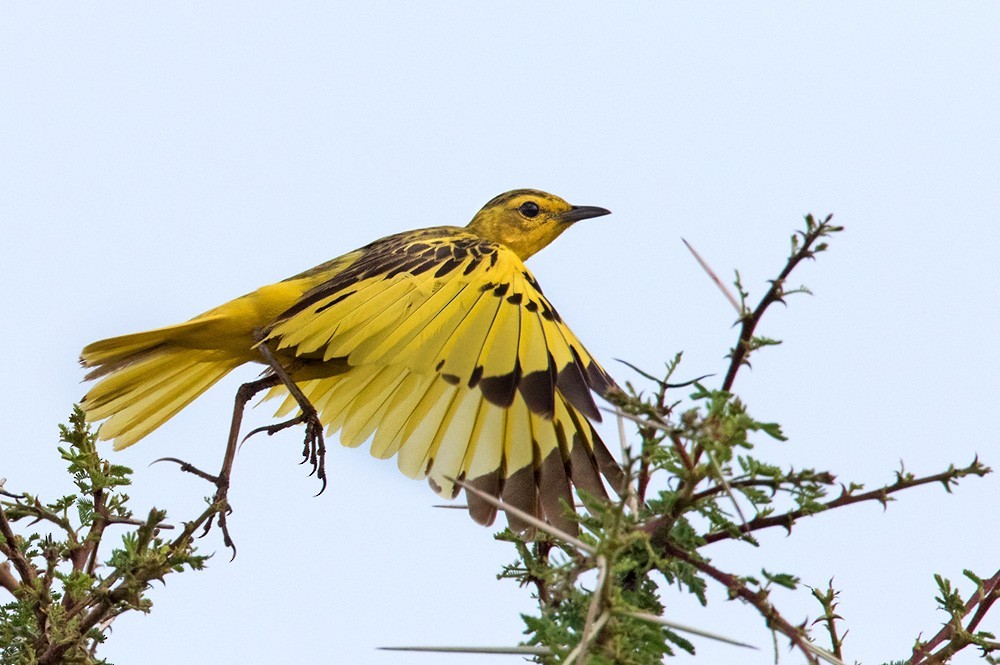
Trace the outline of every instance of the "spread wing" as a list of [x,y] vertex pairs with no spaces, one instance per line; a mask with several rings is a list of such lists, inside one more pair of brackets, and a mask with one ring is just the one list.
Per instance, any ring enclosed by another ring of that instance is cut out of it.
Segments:
[[[571,502],[570,483],[603,495],[598,469],[618,488],[622,473],[587,419],[601,420],[591,392],[605,393],[614,383],[549,304],[531,273],[511,250],[458,229],[442,228],[392,236],[366,247],[358,260],[306,294],[271,326],[268,339],[276,348],[301,360],[304,368],[293,375],[330,430],[340,430],[344,445],[358,445],[373,435],[372,454],[383,458],[398,455],[399,468],[412,477],[428,476],[437,492],[453,496],[458,490],[448,478],[462,478],[509,503],[565,526],[559,498]],[[490,523],[496,512],[470,496],[470,511],[479,522]],[[330,376],[319,376],[326,365],[342,368]]]

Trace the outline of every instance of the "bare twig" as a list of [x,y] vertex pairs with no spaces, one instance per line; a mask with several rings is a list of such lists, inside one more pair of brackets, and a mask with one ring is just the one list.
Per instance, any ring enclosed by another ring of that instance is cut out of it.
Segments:
[[514,515],[534,527],[589,554],[595,554],[596,550],[591,546],[544,521],[519,509],[513,505],[504,503],[492,496],[458,479],[448,478],[449,481],[456,484],[499,509]]
[[601,607],[605,598],[608,581],[608,568],[607,559],[602,555],[597,557],[598,580],[589,605],[580,641],[565,659],[567,663],[580,662],[608,618],[607,609]]
[[[826,471],[818,473],[810,471],[805,472],[792,472],[782,477],[777,478],[771,477],[738,479],[729,481],[730,488],[748,488],[752,487],[767,488],[774,492],[783,491],[789,491],[788,486],[793,487],[804,481],[809,481],[832,486],[836,481],[836,477]],[[725,490],[719,485],[707,487],[707,488],[692,495],[691,500],[698,501],[721,493]]]
[[487,654],[533,656],[546,656],[552,653],[548,647],[538,646],[496,647],[457,646],[394,646],[390,647],[376,647],[380,650],[387,651],[398,651],[444,653]]
[[622,612],[625,614],[641,620],[662,625],[676,632],[683,632],[744,648],[755,650],[760,650],[756,646],[701,629],[673,622],[652,614],[644,612]]
[[6,561],[1,563],[0,564],[0,588],[4,588],[16,597],[20,588],[20,584],[11,572],[10,562]]
[[[738,528],[740,533],[748,533],[772,527],[781,526],[789,530],[797,519],[823,512],[830,509],[863,502],[876,501],[884,505],[889,501],[889,496],[900,491],[925,484],[942,483],[947,489],[961,478],[971,475],[982,476],[991,473],[991,469],[981,464],[977,457],[969,466],[959,469],[951,468],[943,472],[919,478],[909,476],[899,473],[896,482],[867,492],[856,493],[845,488],[837,498],[817,506],[801,508],[780,514],[754,518]],[[660,516],[645,524],[642,528],[655,542],[658,536],[666,532],[677,517],[671,514]],[[720,532],[705,533],[702,537],[706,544],[733,538],[731,532]],[[737,481],[732,485],[752,484],[757,481],[743,483]],[[772,485],[772,481],[765,481],[759,484]]]
[[610,616],[606,611],[600,615],[592,624],[585,625],[583,637],[574,649],[570,653],[567,657],[565,662],[570,663],[577,663],[585,655],[590,644],[596,636],[603,628]]
[[724,283],[698,253],[687,240],[682,238],[682,241],[701,267],[720,290],[734,308],[739,316],[743,316],[744,312],[739,302]]

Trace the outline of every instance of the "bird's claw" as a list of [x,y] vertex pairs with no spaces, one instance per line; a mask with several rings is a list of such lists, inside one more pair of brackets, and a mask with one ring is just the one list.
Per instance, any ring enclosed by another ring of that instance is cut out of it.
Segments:
[[200,537],[206,536],[210,531],[217,516],[219,527],[222,533],[224,545],[232,550],[232,558],[235,559],[236,549],[228,529],[227,516],[233,512],[232,508],[228,501],[229,478],[218,475],[213,475],[203,471],[183,460],[173,457],[164,457],[153,461],[150,465],[162,462],[172,462],[178,464],[183,472],[191,473],[211,483],[216,486],[216,491],[212,499],[211,504],[215,509],[206,521]]
[[220,480],[219,476],[213,475],[203,471],[183,460],[173,457],[162,457],[151,462],[150,466],[157,463],[166,462],[172,462],[178,464],[183,472],[191,473],[217,486],[220,486]]
[[316,496],[323,493],[327,485],[327,478],[325,470],[325,458],[326,450],[324,434],[324,427],[315,411],[310,412],[304,412],[294,418],[275,424],[258,427],[246,434],[240,442],[240,447],[251,437],[257,434],[264,433],[270,436],[296,425],[304,424],[306,429],[302,454],[303,458],[301,463],[310,462],[312,469],[309,475],[315,475],[321,482],[321,487]]

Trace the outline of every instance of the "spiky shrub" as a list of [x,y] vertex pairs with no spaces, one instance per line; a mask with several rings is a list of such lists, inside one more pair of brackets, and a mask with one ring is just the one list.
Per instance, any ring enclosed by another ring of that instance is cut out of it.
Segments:
[[60,426],[61,453],[77,491],[49,503],[31,494],[16,494],[0,489],[0,553],[7,559],[0,564],[0,585],[13,598],[0,608],[0,662],[11,665],[80,664],[105,663],[95,654],[115,618],[128,611],[150,612],[152,604],[147,595],[152,583],[174,572],[203,569],[206,557],[197,555],[191,539],[195,530],[206,524],[217,508],[211,506],[195,520],[184,525],[171,540],[162,535],[174,527],[166,523],[166,512],[152,508],[144,519],[134,518],[125,489],[130,483],[131,469],[102,460],[96,451],[95,438],[78,407],[74,409],[67,426]]
[[[730,352],[721,386],[711,389],[703,379],[673,384],[682,357],[676,355],[661,378],[633,367],[649,383],[644,391],[631,384],[613,398],[620,419],[637,427],[637,442],[631,445],[622,430],[625,464],[631,480],[629,494],[611,506],[588,500],[579,517],[582,535],[574,540],[541,524],[534,543],[508,531],[497,537],[514,543],[518,558],[500,574],[533,590],[539,613],[524,616],[528,638],[520,651],[541,663],[653,664],[681,649],[694,654],[691,633],[730,642],[724,635],[710,635],[663,619],[664,589],[691,593],[705,606],[708,585],[720,584],[731,599],[738,599],[758,610],[764,626],[787,640],[810,663],[843,661],[843,637],[835,588],[810,589],[821,610],[811,633],[804,620],[787,619],[770,599],[772,588],[798,589],[804,585],[794,572],[724,570],[711,561],[712,544],[733,540],[757,548],[756,532],[777,526],[790,530],[799,519],[869,500],[887,504],[898,492],[929,483],[939,483],[948,491],[965,476],[983,476],[991,471],[976,458],[970,464],[919,477],[900,468],[892,483],[867,491],[861,484],[838,480],[830,470],[781,468],[756,452],[761,439],[786,440],[778,424],[757,420],[733,390],[737,375],[756,351],[780,343],[755,333],[767,309],[794,293],[808,293],[804,287],[789,289],[785,284],[797,266],[827,249],[827,239],[843,228],[807,215],[804,230],[793,235],[789,258],[760,301],[752,308],[737,272],[734,297],[696,254],[698,260],[738,310],[740,336]],[[989,662],[1000,646],[991,634],[977,628],[1000,593],[1000,572],[987,580],[965,571],[975,589],[963,595],[941,576],[936,576],[941,593],[936,602],[950,618],[931,640],[917,640],[907,664],[940,663],[964,647],[977,646]]]

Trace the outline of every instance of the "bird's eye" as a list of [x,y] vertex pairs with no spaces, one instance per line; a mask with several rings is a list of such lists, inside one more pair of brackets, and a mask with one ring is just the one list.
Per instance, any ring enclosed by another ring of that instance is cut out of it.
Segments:
[[519,206],[519,210],[521,214],[528,218],[533,218],[537,216],[540,211],[539,206],[535,202],[529,201]]

